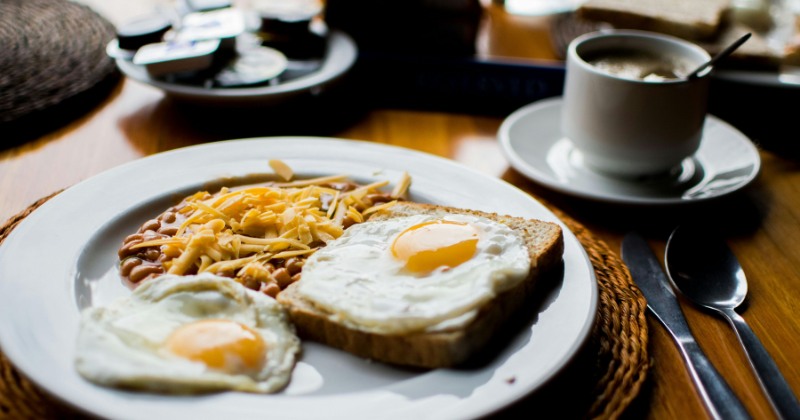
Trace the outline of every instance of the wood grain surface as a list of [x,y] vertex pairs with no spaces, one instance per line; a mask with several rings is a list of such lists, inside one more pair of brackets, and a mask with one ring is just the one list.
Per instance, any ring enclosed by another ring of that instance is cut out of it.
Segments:
[[[119,165],[150,154],[210,141],[255,136],[315,134],[378,142],[416,149],[453,159],[547,199],[588,227],[617,251],[624,233],[635,228],[646,234],[655,252],[663,254],[666,238],[677,224],[695,222],[724,236],[742,264],[749,282],[749,296],[741,313],[759,337],[796,393],[800,394],[800,241],[800,163],[762,151],[763,171],[756,183],[739,195],[705,205],[678,209],[647,209],[602,205],[562,196],[535,185],[509,167],[496,144],[496,133],[502,118],[409,110],[361,109],[331,117],[321,111],[303,116],[304,121],[326,120],[326,125],[300,124],[295,120],[282,123],[265,115],[257,124],[244,124],[228,116],[218,118],[182,108],[155,89],[129,80],[122,80],[107,99],[93,111],[66,126],[23,145],[0,151],[0,221],[8,218],[37,199]],[[648,384],[624,418],[649,419],[708,419],[674,345],[665,330],[650,317],[652,368]],[[682,307],[698,342],[755,419],[775,418],[753,375],[732,330],[722,319],[681,300]],[[507,16],[498,5],[487,6],[488,11],[478,43],[480,54],[553,59],[547,33],[547,19]],[[503,415],[510,418],[524,412],[548,418],[569,418],[571,376],[567,374],[539,396]],[[115,23],[140,15],[165,2],[158,1],[90,0],[85,2]]]

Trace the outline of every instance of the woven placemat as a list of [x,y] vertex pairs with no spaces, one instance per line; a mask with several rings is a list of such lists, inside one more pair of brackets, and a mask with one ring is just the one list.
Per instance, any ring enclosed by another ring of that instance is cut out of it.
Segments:
[[[579,223],[552,206],[548,206],[568,227],[577,237],[586,250],[595,270],[599,289],[598,314],[591,338],[593,348],[597,349],[591,405],[585,419],[617,419],[638,394],[646,378],[649,366],[647,351],[648,331],[645,316],[647,302],[631,280],[628,270],[603,241],[598,239]],[[0,420],[37,419],[73,419],[83,418],[71,409],[53,400],[19,374],[0,351]],[[58,193],[38,201],[0,226],[0,245],[19,222]]]
[[22,118],[34,112],[50,107],[91,88],[116,71],[114,61],[105,54],[106,45],[115,35],[114,26],[87,7],[65,0],[1,0],[0,5],[0,105],[0,123],[5,123]]

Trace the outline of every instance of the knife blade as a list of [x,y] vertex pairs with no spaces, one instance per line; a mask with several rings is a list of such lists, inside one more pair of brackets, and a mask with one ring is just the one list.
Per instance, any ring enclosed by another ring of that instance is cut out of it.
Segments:
[[649,309],[669,332],[679,349],[690,375],[702,398],[709,413],[714,419],[721,420],[725,419],[746,420],[751,418],[744,408],[741,402],[702,351],[693,336],[670,284],[656,257],[643,237],[637,233],[631,232],[624,237],[622,244],[622,259],[628,267],[632,278],[646,299]]

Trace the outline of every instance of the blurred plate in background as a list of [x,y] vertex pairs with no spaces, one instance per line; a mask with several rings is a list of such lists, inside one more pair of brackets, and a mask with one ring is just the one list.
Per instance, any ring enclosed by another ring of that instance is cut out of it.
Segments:
[[[358,53],[357,46],[350,36],[340,31],[332,30],[327,38],[326,53],[319,68],[305,75],[274,85],[253,87],[229,88],[214,87],[210,88],[173,83],[150,77],[144,67],[136,65],[130,61],[121,58],[116,60],[118,68],[128,77],[162,90],[169,96],[181,101],[208,106],[265,106],[276,105],[294,97],[309,93],[316,95],[329,85],[339,80],[355,63]],[[292,69],[292,62],[287,71]]]

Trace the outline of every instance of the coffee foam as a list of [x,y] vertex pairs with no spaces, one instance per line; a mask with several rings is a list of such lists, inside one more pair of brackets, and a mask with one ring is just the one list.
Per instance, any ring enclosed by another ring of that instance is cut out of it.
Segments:
[[611,49],[582,55],[582,59],[600,71],[613,76],[633,80],[660,81],[683,78],[691,71],[691,62],[686,58],[667,53],[656,53],[648,51],[621,49]]

